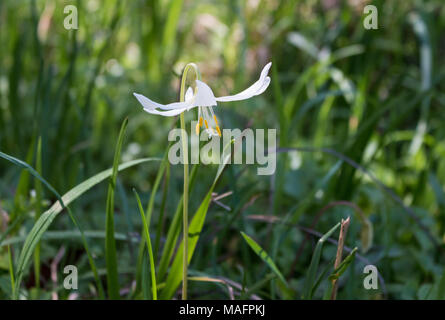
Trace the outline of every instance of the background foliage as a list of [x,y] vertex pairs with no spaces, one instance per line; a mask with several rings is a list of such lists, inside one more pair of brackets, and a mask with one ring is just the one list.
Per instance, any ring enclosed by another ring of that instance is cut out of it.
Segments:
[[[194,1],[4,0],[0,2],[0,149],[3,153],[0,168],[0,299],[11,298],[10,265],[17,268],[24,241],[40,215],[68,191],[95,174],[112,167],[120,127],[126,116],[129,120],[119,162],[148,157],[162,158],[167,149],[167,134],[177,121],[144,113],[131,92],[138,92],[163,103],[176,101],[181,70],[187,62],[197,62],[204,81],[210,84],[218,96],[241,91],[253,82],[266,62],[273,61],[271,87],[262,95],[247,101],[222,104],[215,109],[224,128],[277,128],[280,148],[275,176],[257,176],[255,165],[227,165],[214,189],[208,212],[204,207],[216,172],[216,166],[198,166],[190,196],[190,213],[199,212],[206,217],[190,267],[190,298],[250,298],[277,299],[322,298],[329,289],[338,232],[333,233],[321,250],[319,269],[309,269],[317,240],[347,215],[352,217],[345,244],[350,250],[359,247],[354,259],[339,279],[339,299],[416,299],[445,298],[444,254],[445,211],[445,143],[444,46],[445,8],[441,0],[421,1],[312,0],[302,1],[249,0],[245,1]],[[151,269],[143,244],[144,229],[133,189],[138,190],[144,208],[152,198],[152,209],[147,211],[159,289],[172,283],[165,278],[175,267],[159,275],[160,261],[182,192],[182,167],[147,160],[118,173],[115,185],[103,183],[94,186],[68,206],[85,235],[84,242],[66,209],[54,220],[33,252],[33,262],[25,267],[19,296],[31,299],[70,298],[94,299],[102,296],[85,248],[89,248],[101,283],[106,289],[110,268],[104,240],[116,242],[116,267],[121,298],[152,298]],[[64,265],[75,264],[79,270],[79,289],[73,292],[62,288]],[[378,291],[363,289],[363,267],[374,263],[381,275]],[[363,7],[370,2],[378,7],[378,31],[363,28]],[[79,17],[79,30],[64,30],[64,5],[77,5]],[[37,177],[6,156],[19,158],[36,170]],[[106,216],[114,215],[114,232],[106,231]],[[106,192],[111,187],[114,201],[110,208]],[[57,192],[44,187],[42,176]],[[197,115],[190,111],[185,119],[194,119]],[[310,282],[316,272],[318,283]]]

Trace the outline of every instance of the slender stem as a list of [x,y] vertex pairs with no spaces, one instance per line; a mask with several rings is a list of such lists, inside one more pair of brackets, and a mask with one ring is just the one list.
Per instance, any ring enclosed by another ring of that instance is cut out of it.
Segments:
[[184,182],[183,205],[183,278],[182,297],[183,301],[187,299],[187,285],[188,263],[188,179],[189,175],[188,164],[188,145],[187,136],[185,130],[184,113],[180,113],[180,120],[182,132],[182,145],[184,161]]
[[[184,117],[184,113],[181,113],[180,116],[181,136],[182,144],[183,163],[184,165],[184,188],[183,199],[183,276],[182,297],[183,301],[187,299],[187,285],[188,263],[188,195],[189,177],[188,154],[188,136],[186,132],[185,122]],[[198,69],[196,65],[192,63],[189,64],[187,64],[184,70],[181,81],[180,94],[180,100],[181,102],[185,101],[186,83],[188,71],[192,68],[195,74],[195,79],[199,78],[199,73]]]
[[[345,220],[341,219],[341,226],[338,243],[337,252],[335,261],[334,266],[334,270],[335,270],[340,266],[342,259],[343,249],[347,231],[350,223],[350,219],[349,217]],[[338,279],[332,281],[332,285],[331,300],[336,300],[338,287]]]

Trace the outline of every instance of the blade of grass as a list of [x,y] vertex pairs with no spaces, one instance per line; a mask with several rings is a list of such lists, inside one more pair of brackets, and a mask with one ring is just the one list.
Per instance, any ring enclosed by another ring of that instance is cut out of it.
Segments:
[[15,297],[15,286],[14,271],[12,255],[10,245],[8,245],[8,253],[9,271],[11,283],[11,298],[14,299]]
[[[234,140],[233,140],[225,146],[223,152],[216,176],[206,196],[195,213],[189,226],[187,234],[188,236],[188,249],[187,260],[189,264],[192,257],[201,232],[204,224],[205,219],[212,197],[213,190],[221,174],[231,157],[230,147]],[[181,243],[175,257],[171,268],[166,280],[166,284],[160,295],[160,299],[166,300],[171,298],[181,282],[183,263],[183,251],[184,241],[181,241]],[[229,152],[227,152],[227,148],[229,148]]]
[[320,261],[322,248],[324,243],[332,234],[334,232],[340,227],[340,223],[338,223],[319,239],[313,254],[311,262],[308,269],[304,287],[303,299],[311,299],[312,295],[312,290],[314,286],[319,263]]
[[[39,241],[40,237],[33,243],[31,238],[30,243],[26,242],[26,240],[20,255],[16,278],[16,287],[14,291],[17,295],[18,291],[19,293],[21,280],[28,263],[35,248]],[[21,160],[0,152],[0,157],[1,157],[19,166],[27,169],[33,176],[44,184],[58,199],[58,202],[54,205],[59,204],[61,209],[66,208],[62,198],[59,194],[36,170],[26,163]],[[89,249],[86,239],[80,226],[69,208],[67,208],[70,217],[74,224],[80,231],[84,247],[87,254],[90,265],[95,277],[99,290],[100,297],[103,297],[103,290],[97,274],[97,269]],[[28,236],[31,236],[32,230],[39,230],[40,226],[36,229],[35,229],[41,219],[39,219],[36,223]],[[18,296],[14,297],[18,299]],[[46,230],[45,228],[42,233]]]
[[[19,181],[16,190],[14,198],[14,209],[11,215],[11,220],[15,221],[15,220],[23,209],[22,208],[22,203],[23,199],[27,197],[27,194],[29,190],[29,178],[30,174],[28,170],[23,170],[20,175]],[[26,156],[25,161],[27,163],[31,163],[33,158],[35,145],[35,138],[33,138]]]
[[[39,179],[35,178],[35,183],[34,181],[36,194],[35,215],[35,222],[39,219],[42,212],[42,185]],[[40,286],[40,241],[36,246],[34,254],[34,271],[35,283],[37,290],[37,296],[38,294],[38,290]],[[40,174],[42,174],[42,169],[41,146],[41,138],[39,137],[37,145],[36,158],[36,171]]]
[[[63,202],[58,201],[42,214],[38,221],[36,222],[26,238],[25,242],[21,251],[17,265],[16,280],[16,288],[20,287],[21,280],[31,258],[33,250],[53,221],[56,217],[64,208],[62,204],[68,205],[94,186],[112,175],[112,169],[110,168],[101,172],[86,180],[70,190],[61,198]],[[143,158],[124,163],[119,166],[119,172],[128,168],[142,163],[160,159],[148,158]],[[0,156],[2,156],[1,151]]]
[[356,246],[349,254],[340,264],[333,272],[328,278],[330,280],[336,280],[346,271],[349,266],[353,261],[355,257],[355,255],[358,249]]
[[181,12],[183,0],[173,0],[170,4],[168,11],[167,19],[165,25],[163,36],[162,47],[165,53],[169,52],[174,42],[178,23],[180,19]]
[[437,291],[436,299],[439,300],[445,300],[445,267],[444,270],[440,280],[438,284]]
[[161,236],[164,226],[164,221],[165,209],[169,187],[170,173],[170,167],[169,163],[167,163],[165,176],[163,188],[163,193],[160,210],[159,217],[159,222],[158,222],[156,235],[154,249],[154,255],[155,261],[157,261],[159,253],[159,251]]
[[[147,206],[145,217],[148,227],[150,226],[154,203],[158,188],[166,167],[168,159],[168,148],[167,148],[158,171],[150,196]],[[142,282],[142,276],[141,278],[143,264],[145,243],[142,241],[139,246],[138,258],[136,272],[136,282],[137,286],[135,292],[139,292],[140,286]],[[142,228],[142,234],[144,234],[144,228]]]
[[[181,216],[183,203],[182,196],[178,203],[176,210],[169,228],[167,234],[167,238],[165,243],[163,249],[159,265],[158,274],[158,281],[164,278],[167,271],[168,266],[174,254],[174,249],[178,239],[180,232]],[[191,171],[189,185],[189,192],[192,192],[198,167],[198,165],[194,165]]]
[[247,243],[256,254],[265,262],[278,277],[282,282],[286,284],[287,283],[285,279],[274,262],[267,253],[267,252],[263,250],[261,246],[254,240],[249,236],[243,232],[241,232],[241,234]]
[[126,128],[128,124],[128,118],[125,118],[121,127],[115,151],[111,177],[110,175],[106,206],[106,229],[105,252],[107,275],[108,294],[109,298],[114,300],[120,298],[117,264],[116,246],[114,232],[114,193],[121,151]]
[[136,197],[138,203],[138,207],[140,212],[143,224],[144,234],[144,238],[145,238],[149,256],[150,262],[150,270],[151,274],[152,290],[153,300],[157,300],[157,293],[156,278],[155,267],[152,248],[150,236],[149,232],[149,228],[141,203],[140,198],[136,190],[134,188],[133,191]]

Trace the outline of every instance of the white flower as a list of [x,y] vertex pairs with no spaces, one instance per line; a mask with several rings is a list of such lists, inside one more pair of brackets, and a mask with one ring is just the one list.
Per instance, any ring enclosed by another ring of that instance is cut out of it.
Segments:
[[187,89],[184,102],[177,102],[164,105],[155,102],[140,94],[134,93],[134,95],[141,104],[146,112],[164,116],[175,116],[185,111],[187,111],[195,107],[199,107],[198,112],[198,123],[196,127],[197,135],[204,122],[208,135],[217,135],[221,136],[221,132],[215,115],[212,107],[217,105],[217,102],[224,102],[244,100],[263,93],[269,85],[271,80],[268,74],[272,63],[270,61],[263,69],[259,79],[251,86],[240,93],[230,96],[216,97],[210,87],[200,80],[196,80],[194,90],[190,87]]

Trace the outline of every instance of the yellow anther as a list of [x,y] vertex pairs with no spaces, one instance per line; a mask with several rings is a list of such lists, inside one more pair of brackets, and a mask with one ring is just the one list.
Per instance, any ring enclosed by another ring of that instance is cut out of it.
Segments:
[[221,138],[221,133],[220,129],[218,125],[216,125],[216,129],[218,133],[218,134]]
[[202,127],[203,119],[204,118],[200,117],[199,122],[199,126]]
[[199,123],[197,123],[195,128],[197,136],[198,135],[199,135],[200,130],[200,126]]
[[215,123],[218,127],[218,122],[216,117],[217,116],[213,115],[214,121],[215,119]]
[[207,120],[204,120],[205,125],[207,129],[209,128],[208,125]]

